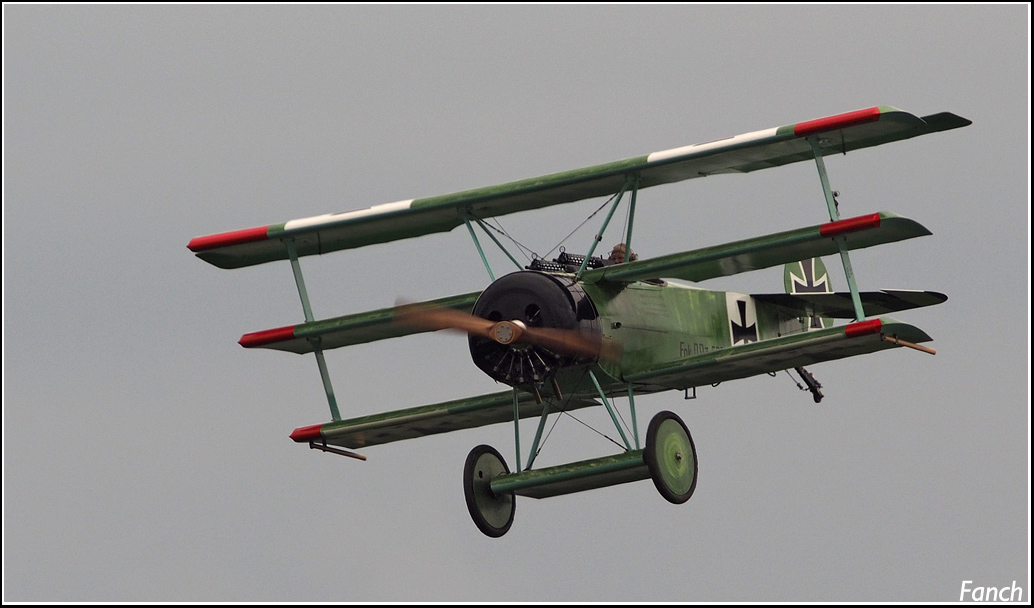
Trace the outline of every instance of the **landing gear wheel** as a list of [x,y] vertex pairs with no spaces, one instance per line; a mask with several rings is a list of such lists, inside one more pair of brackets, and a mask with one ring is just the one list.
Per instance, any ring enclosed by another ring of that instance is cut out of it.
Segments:
[[661,495],[671,503],[678,504],[686,502],[694,492],[697,478],[698,463],[694,444],[686,426],[677,415],[669,411],[661,411],[651,421],[647,431],[644,458],[654,483]]
[[490,537],[500,537],[508,531],[513,522],[515,511],[515,498],[512,492],[497,495],[492,492],[489,485],[492,479],[502,474],[510,473],[508,467],[500,454],[492,447],[485,445],[478,445],[468,455],[464,467],[463,480],[464,492],[468,510],[474,522],[483,533]]

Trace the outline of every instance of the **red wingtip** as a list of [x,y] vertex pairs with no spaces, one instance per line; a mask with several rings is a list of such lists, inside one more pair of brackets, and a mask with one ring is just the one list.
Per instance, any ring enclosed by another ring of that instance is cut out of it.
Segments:
[[293,339],[295,326],[287,326],[283,327],[255,332],[243,335],[239,340],[239,344],[246,348],[254,348],[285,340]]
[[189,249],[195,253],[212,249],[267,239],[269,226],[258,227],[210,235],[197,237],[191,240],[187,245]]
[[840,220],[824,224],[820,228],[820,235],[824,237],[833,237],[838,235],[872,228],[879,227],[882,219],[878,213],[873,214]]
[[846,337],[851,338],[880,332],[882,324],[879,319],[873,319],[849,324],[845,328],[845,333]]
[[805,137],[812,134],[840,129],[864,123],[878,121],[881,114],[879,107],[873,107],[800,123],[794,125],[794,134],[798,137]]
[[303,443],[322,439],[322,435],[321,430],[322,424],[316,424],[295,429],[289,437],[296,442]]

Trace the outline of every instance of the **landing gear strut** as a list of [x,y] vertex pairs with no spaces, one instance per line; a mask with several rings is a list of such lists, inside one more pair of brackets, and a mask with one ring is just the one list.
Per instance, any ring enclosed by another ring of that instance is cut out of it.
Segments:
[[516,495],[539,499],[650,479],[664,498],[673,504],[683,504],[693,495],[696,486],[698,463],[694,443],[683,421],[671,411],[661,411],[650,421],[644,449],[627,450],[612,455],[535,470],[528,469],[511,474],[500,453],[488,445],[479,445],[470,452],[465,462],[463,478],[464,493],[468,510],[477,527],[487,536],[500,537],[508,531],[514,520]]

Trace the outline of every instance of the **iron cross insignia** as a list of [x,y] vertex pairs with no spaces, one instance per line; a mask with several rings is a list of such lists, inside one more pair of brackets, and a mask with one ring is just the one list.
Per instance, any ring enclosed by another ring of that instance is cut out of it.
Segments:
[[730,319],[732,331],[732,343],[736,344],[741,342],[746,343],[758,341],[756,323],[750,323],[748,326],[747,313],[747,302],[742,300],[738,300],[737,304],[740,320],[740,324],[734,320]]
[[803,279],[791,273],[793,284],[793,293],[829,293],[827,274],[824,273],[821,277],[816,278],[815,274],[814,259],[800,260]]

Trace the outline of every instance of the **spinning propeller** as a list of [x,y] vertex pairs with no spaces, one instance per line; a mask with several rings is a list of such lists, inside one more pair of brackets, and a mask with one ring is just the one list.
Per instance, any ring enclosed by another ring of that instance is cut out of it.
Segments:
[[614,348],[605,343],[598,334],[583,331],[541,327],[530,327],[520,320],[508,320],[494,321],[449,308],[431,307],[418,304],[401,304],[395,308],[395,322],[408,327],[429,331],[448,329],[462,331],[474,336],[490,339],[501,345],[519,349],[523,345],[538,346],[560,354],[571,355],[589,359],[611,359],[615,357]]

